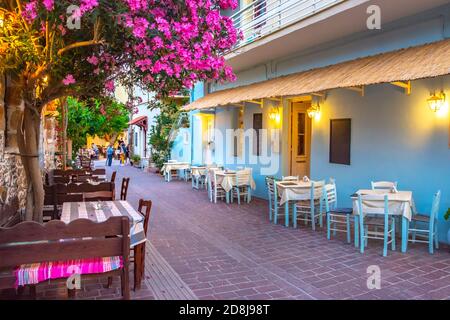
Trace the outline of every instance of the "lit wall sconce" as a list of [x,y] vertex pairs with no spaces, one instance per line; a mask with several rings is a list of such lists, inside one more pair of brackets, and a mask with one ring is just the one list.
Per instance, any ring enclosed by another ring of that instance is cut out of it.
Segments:
[[320,105],[321,104],[318,103],[314,104],[309,108],[307,110],[308,117],[312,119],[319,119],[320,117]]
[[427,100],[429,108],[434,112],[436,113],[438,112],[445,107],[446,96],[444,92],[441,91],[440,93],[436,94],[437,93],[432,93],[429,99]]
[[270,112],[269,115],[269,119],[278,123],[280,122],[281,118],[280,114],[279,109],[278,107],[273,107]]

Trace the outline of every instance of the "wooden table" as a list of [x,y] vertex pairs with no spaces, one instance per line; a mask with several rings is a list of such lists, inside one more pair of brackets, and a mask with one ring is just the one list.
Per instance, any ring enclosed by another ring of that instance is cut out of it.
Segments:
[[134,256],[135,270],[134,274],[135,278],[135,287],[139,289],[144,270],[140,268],[143,266],[146,237],[144,230],[144,217],[138,212],[126,201],[104,201],[102,202],[67,202],[63,204],[61,219],[63,222],[68,223],[77,219],[89,219],[95,222],[102,222],[113,216],[124,216],[129,218],[130,222],[130,246],[134,251]]

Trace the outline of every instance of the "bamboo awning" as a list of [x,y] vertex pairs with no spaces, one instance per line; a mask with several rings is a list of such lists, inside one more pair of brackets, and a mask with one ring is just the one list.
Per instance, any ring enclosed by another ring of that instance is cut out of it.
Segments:
[[310,70],[235,88],[218,91],[210,94],[186,106],[186,110],[204,109],[241,103],[241,102],[267,98],[304,95],[333,89],[354,87],[384,83],[415,80],[440,76],[450,74],[450,39],[428,44],[357,59],[350,61]]

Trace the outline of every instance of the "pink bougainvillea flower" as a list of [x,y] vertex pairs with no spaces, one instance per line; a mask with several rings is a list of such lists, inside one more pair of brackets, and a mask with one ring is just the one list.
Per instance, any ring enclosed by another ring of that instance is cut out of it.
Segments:
[[43,0],[43,4],[47,11],[52,11],[54,8],[54,0]]
[[105,82],[105,87],[106,91],[112,93],[110,92],[114,92],[115,88],[115,85],[113,80],[109,80]]
[[99,61],[99,59],[95,56],[94,55],[92,56],[88,58],[87,57],[87,61],[91,64],[95,66],[98,65]]
[[68,86],[72,84],[76,83],[76,81],[73,75],[72,74],[68,74],[63,80],[63,84],[66,86]]

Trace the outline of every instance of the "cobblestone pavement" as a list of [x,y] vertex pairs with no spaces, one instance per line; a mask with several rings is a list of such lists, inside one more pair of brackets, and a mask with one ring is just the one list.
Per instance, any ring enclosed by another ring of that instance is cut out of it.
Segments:
[[[140,198],[153,200],[153,207],[150,221],[146,259],[146,273],[141,290],[132,293],[132,299],[450,299],[450,255],[448,247],[442,248],[432,256],[428,254],[426,244],[410,244],[407,254],[389,251],[388,257],[381,257],[382,246],[380,242],[369,241],[369,247],[363,255],[351,245],[346,244],[343,236],[327,241],[324,230],[313,231],[302,224],[297,230],[268,222],[268,205],[265,200],[255,199],[249,204],[210,204],[205,190],[193,190],[190,183],[182,181],[165,182],[161,176],[130,167],[113,166],[108,172],[109,177],[113,169],[117,171],[117,190],[119,190],[122,177],[131,177],[127,198],[135,208]],[[76,294],[78,299],[120,299],[119,279],[115,279],[112,288],[105,289],[106,278],[83,281],[83,289]],[[38,298],[43,299],[66,298],[67,294],[63,281],[38,285]],[[377,265],[381,270],[381,290],[370,290],[367,286],[367,267]],[[0,294],[0,298],[17,298],[10,289]]]

